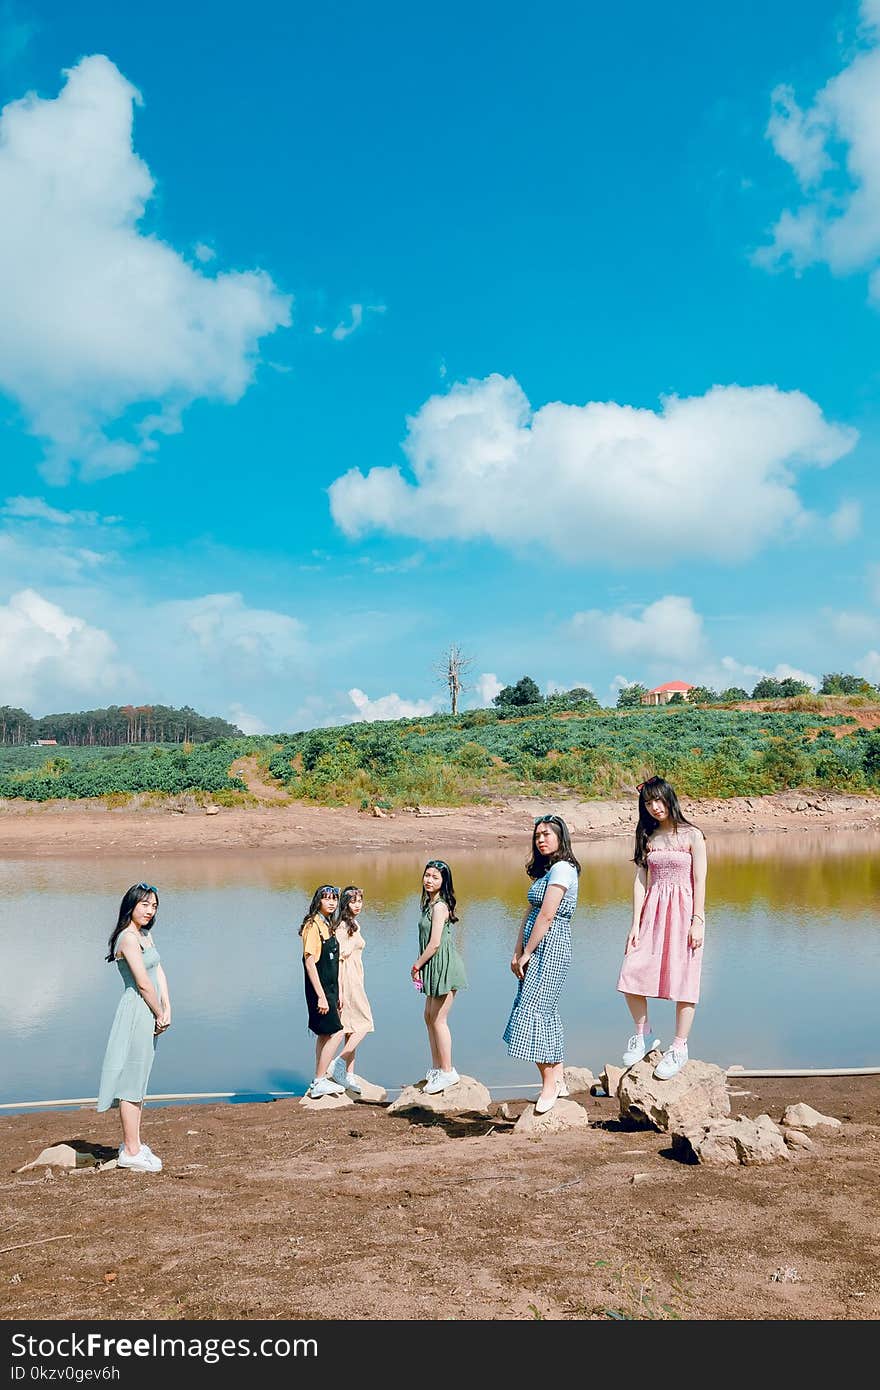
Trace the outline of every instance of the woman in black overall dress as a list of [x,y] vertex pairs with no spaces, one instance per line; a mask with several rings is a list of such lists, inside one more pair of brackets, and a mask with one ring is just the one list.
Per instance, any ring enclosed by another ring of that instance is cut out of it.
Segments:
[[316,1054],[315,1075],[308,1092],[312,1099],[344,1093],[344,1088],[326,1074],[343,1035],[340,1013],[342,1002],[339,996],[339,948],[334,931],[333,920],[338,903],[338,889],[330,885],[323,885],[315,892],[299,933],[303,940],[304,983],[310,1029],[316,1036]]

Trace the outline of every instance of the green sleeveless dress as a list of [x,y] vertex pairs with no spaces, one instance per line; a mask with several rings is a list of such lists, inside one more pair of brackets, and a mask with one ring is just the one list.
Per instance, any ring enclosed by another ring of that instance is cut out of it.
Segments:
[[[154,1059],[156,1040],[154,1015],[140,994],[128,963],[121,956],[117,963],[124,987],[111,1028],[100,1079],[97,1112],[115,1108],[121,1098],[139,1104],[144,1098]],[[159,993],[157,972],[160,961],[158,950],[152,945],[143,950],[143,963],[154,989]]]
[[[425,995],[442,996],[452,991],[467,987],[467,978],[463,962],[455,944],[451,924],[447,921],[444,926],[439,949],[422,968],[421,975]],[[431,935],[431,907],[427,904],[421,914],[419,922],[419,955],[425,950]]]

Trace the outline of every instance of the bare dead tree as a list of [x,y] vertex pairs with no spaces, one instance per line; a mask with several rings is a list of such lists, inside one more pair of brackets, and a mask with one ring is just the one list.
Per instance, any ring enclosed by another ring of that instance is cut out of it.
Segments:
[[463,678],[473,663],[473,659],[464,655],[460,647],[453,642],[444,654],[441,662],[434,665],[438,681],[448,689],[450,697],[452,715],[457,714],[459,699],[463,691],[469,688]]

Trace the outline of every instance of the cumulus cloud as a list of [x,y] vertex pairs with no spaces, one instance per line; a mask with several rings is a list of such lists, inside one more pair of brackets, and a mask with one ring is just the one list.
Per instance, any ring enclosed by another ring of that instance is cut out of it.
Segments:
[[862,511],[860,503],[853,500],[848,500],[841,503],[835,511],[829,518],[829,526],[832,537],[837,541],[843,543],[854,538],[861,530]]
[[442,697],[433,697],[427,700],[404,700],[395,693],[390,693],[372,700],[361,689],[353,688],[347,692],[356,712],[355,721],[394,720],[436,713],[442,706]]
[[600,401],[581,406],[550,402],[534,413],[516,380],[494,375],[454,386],[448,393],[431,397],[411,420],[404,447],[411,469],[411,480],[397,467],[376,467],[365,475],[355,468],[334,481],[329,490],[333,520],[352,538],[376,530],[436,539],[489,539],[503,546],[538,543],[581,562],[626,560],[629,565],[695,556],[727,561],[743,559],[770,541],[803,525],[807,518],[794,485],[798,466],[828,466],[855,446],[856,430],[826,422],[818,405],[803,393],[769,387],[716,386],[701,397],[664,399],[660,412]]
[[688,597],[668,595],[634,613],[627,611],[604,612],[596,608],[575,614],[570,624],[576,636],[615,655],[635,655],[650,663],[658,659],[678,663],[696,660],[704,645],[703,621]]
[[767,132],[776,153],[791,166],[805,196],[799,207],[784,210],[772,230],[772,243],[756,252],[755,261],[769,269],[790,266],[797,270],[822,261],[838,275],[867,269],[871,298],[880,300],[880,65],[880,8],[876,0],[863,0],[860,10],[865,44],[848,65],[826,83],[806,110],[800,107],[790,86],[777,86],[772,95],[772,110]]
[[805,671],[783,662],[771,669],[742,662],[731,656],[723,656],[717,666],[708,666],[699,671],[695,683],[703,684],[719,689],[735,686],[743,687],[749,690],[762,678],[771,677],[779,681],[790,678],[803,682],[817,690],[821,680],[816,674]]
[[[341,341],[349,337],[363,325],[365,313],[383,313],[387,310],[384,304],[364,306],[360,303],[353,303],[350,307],[351,317],[349,323],[341,322],[332,330],[332,338],[337,341]],[[314,331],[319,334],[325,330],[317,326]]]
[[38,497],[16,496],[8,498],[2,508],[2,515],[17,520],[34,520],[65,527],[76,526],[97,526],[103,524],[114,524],[121,518],[115,517],[101,517],[97,512],[80,510],[66,511],[51,506],[43,499]]
[[482,673],[475,682],[474,686],[480,706],[487,707],[492,703],[504,686],[495,673]]
[[241,729],[244,734],[248,735],[263,734],[269,732],[269,728],[260,717],[247,711],[240,704],[234,703],[229,707],[228,717],[229,721]]
[[218,663],[227,668],[232,662],[237,675],[248,681],[273,673],[279,673],[305,659],[307,652],[304,625],[297,619],[281,612],[248,607],[240,592],[207,594],[193,599],[167,601],[159,606],[155,614],[166,634],[170,633],[175,641],[180,637],[196,648],[199,663]]
[[121,665],[114,642],[106,632],[67,612],[32,589],[24,589],[13,594],[6,605],[0,605],[0,669],[3,673],[3,701],[7,703],[42,712],[69,699],[120,696],[131,671]]
[[235,403],[253,380],[259,338],[290,322],[290,298],[279,292],[268,275],[261,270],[207,274],[139,225],[154,188],[153,176],[132,146],[132,117],[140,95],[107,57],[93,54],[68,71],[59,97],[46,100],[31,94],[3,108],[0,123],[0,388],[17,401],[29,429],[46,442],[45,474],[55,483],[66,479],[75,463],[87,479],[128,470],[156,449],[158,435],[179,429],[181,412],[197,397]]

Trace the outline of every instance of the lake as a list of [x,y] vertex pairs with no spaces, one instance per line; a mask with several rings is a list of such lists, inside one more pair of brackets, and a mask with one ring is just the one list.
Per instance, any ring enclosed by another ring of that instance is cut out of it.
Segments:
[[[256,851],[207,855],[6,862],[0,867],[0,1103],[95,1097],[107,1032],[121,991],[117,969],[102,960],[123,891],[141,879],[159,885],[161,901],[155,937],[171,987],[175,1022],[159,1043],[149,1091],[153,1094],[302,1092],[313,1076],[314,1040],[307,1031],[298,927],[315,885],[356,882],[364,888],[365,973],[377,1028],[358,1051],[357,1072],[394,1090],[423,1075],[429,1058],[420,997],[408,976],[415,955],[422,854],[326,854],[313,861]],[[727,1066],[794,1068],[880,1065],[875,1023],[880,966],[880,858],[876,836],[820,830],[712,837],[702,998],[691,1036],[691,1055]],[[455,1064],[498,1094],[532,1094],[538,1077],[534,1066],[508,1058],[501,1036],[516,988],[509,962],[528,883],[521,853],[505,850],[451,855],[461,921],[456,930],[471,986],[457,997],[451,1016]],[[584,866],[574,927],[574,957],[562,1001],[568,1062],[600,1070],[605,1061],[617,1062],[631,1030],[628,1010],[614,987],[629,923],[633,871],[629,838],[575,845]],[[652,1009],[653,1030],[668,1044],[673,1034],[674,1007],[664,1000]]]

